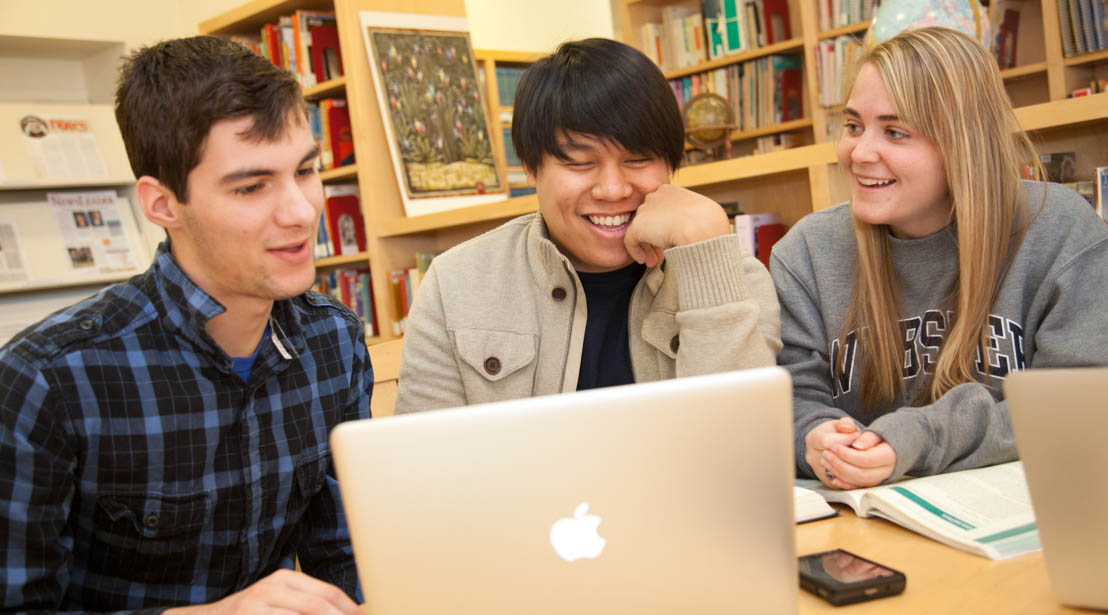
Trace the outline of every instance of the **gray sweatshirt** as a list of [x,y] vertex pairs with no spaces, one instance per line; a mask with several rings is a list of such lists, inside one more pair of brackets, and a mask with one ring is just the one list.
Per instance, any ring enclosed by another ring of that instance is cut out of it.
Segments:
[[[1108,365],[1108,227],[1076,192],[1048,183],[1047,200],[1038,216],[1034,219],[1005,276],[989,316],[990,344],[997,353],[988,366],[977,363],[977,382],[958,385],[933,404],[916,408],[900,397],[889,406],[866,412],[859,405],[860,348],[849,340],[842,349],[837,341],[849,304],[856,249],[849,202],[805,216],[774,248],[770,266],[781,306],[782,348],[777,361],[791,373],[794,385],[794,435],[798,470],[802,475],[814,476],[805,459],[805,435],[820,423],[850,415],[861,428],[872,430],[891,444],[898,458],[889,482],[909,474],[918,476],[974,468],[1014,460],[1018,455],[1001,386],[1008,372],[1026,368]],[[892,256],[902,284],[900,327],[904,335],[904,383],[910,394],[919,379],[931,372],[952,309],[948,302],[957,281],[957,247],[951,227],[917,240],[890,239]],[[1032,216],[1039,210],[1044,183],[1024,182],[1028,206]],[[832,360],[844,364],[843,378],[832,381]]]

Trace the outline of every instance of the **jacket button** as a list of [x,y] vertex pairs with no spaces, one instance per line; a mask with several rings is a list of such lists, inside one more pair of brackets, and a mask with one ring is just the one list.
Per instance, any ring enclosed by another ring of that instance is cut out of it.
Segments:
[[151,513],[145,517],[144,522],[145,526],[150,529],[154,529],[158,527],[160,521],[158,515]]
[[679,337],[680,336],[676,335],[671,338],[669,346],[670,346],[670,350],[674,353],[677,353],[680,345]]
[[484,362],[484,370],[490,375],[497,375],[501,370],[501,362],[497,357],[493,356],[487,358]]
[[85,331],[88,331],[93,329],[95,325],[94,321],[91,319],[84,319],[78,324],[79,328]]
[[552,298],[556,301],[563,301],[567,296],[567,291],[562,287],[558,286],[553,289],[551,293]]

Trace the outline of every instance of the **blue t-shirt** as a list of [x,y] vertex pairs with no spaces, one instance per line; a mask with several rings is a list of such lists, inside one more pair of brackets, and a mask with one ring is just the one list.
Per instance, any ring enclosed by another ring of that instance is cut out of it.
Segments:
[[624,268],[604,273],[578,273],[584,290],[588,314],[585,331],[577,390],[581,390],[634,383],[629,349],[628,326],[629,303],[634,289],[646,270],[645,264],[633,263]]
[[253,366],[263,344],[270,335],[270,326],[267,324],[260,341],[258,345],[250,356],[244,357],[232,357],[232,371],[241,378],[244,382],[248,382],[252,373]]

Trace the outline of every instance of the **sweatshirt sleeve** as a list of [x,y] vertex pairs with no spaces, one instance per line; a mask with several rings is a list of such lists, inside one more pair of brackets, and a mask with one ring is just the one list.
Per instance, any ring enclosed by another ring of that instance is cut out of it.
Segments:
[[772,280],[765,268],[757,259],[742,252],[736,236],[728,235],[666,250],[667,271],[677,279],[678,311],[675,316],[679,333],[680,349],[677,355],[676,375],[680,377],[774,365],[774,356],[781,347],[779,310]]
[[[996,401],[984,384],[966,383],[953,388],[932,405],[915,408],[901,408],[874,421],[870,429],[889,442],[897,454],[896,466],[888,481],[896,480],[906,474],[925,475],[975,468],[1018,459],[1006,401]],[[1103,309],[1103,301],[1108,292],[1108,236],[1074,256],[1036,290],[1031,312],[1041,314],[1034,336],[1034,351],[1028,362],[1028,368],[1072,367],[1108,365],[1108,311]]]
[[456,407],[466,405],[466,395],[455,358],[452,341],[446,327],[446,320],[439,286],[436,266],[434,261],[420,284],[418,301],[414,302],[408,317],[404,339],[404,348],[398,376],[398,394],[394,410],[397,414],[435,409]]
[[794,443],[798,473],[805,476],[815,477],[805,458],[806,451],[805,438],[810,430],[824,422],[848,416],[846,412],[834,406],[831,384],[830,365],[826,343],[828,337],[824,320],[814,293],[775,248],[771,260],[771,272],[780,303],[782,346],[776,362],[788,371],[793,381]]

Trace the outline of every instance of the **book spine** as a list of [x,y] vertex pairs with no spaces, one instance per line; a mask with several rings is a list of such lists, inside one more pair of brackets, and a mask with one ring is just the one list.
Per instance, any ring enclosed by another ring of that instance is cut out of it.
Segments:
[[1088,50],[1084,38],[1084,29],[1081,23],[1081,17],[1080,0],[1067,0],[1073,39],[1076,53],[1078,55],[1085,54]]

